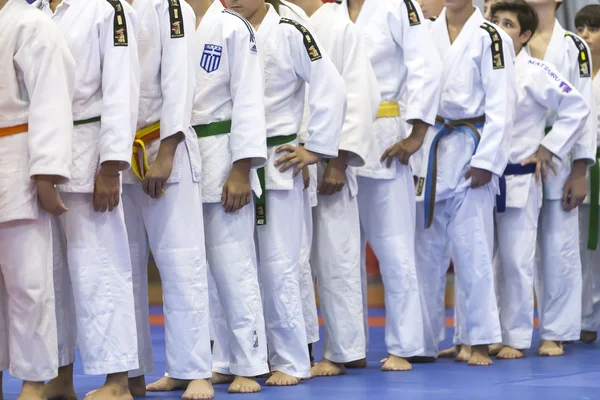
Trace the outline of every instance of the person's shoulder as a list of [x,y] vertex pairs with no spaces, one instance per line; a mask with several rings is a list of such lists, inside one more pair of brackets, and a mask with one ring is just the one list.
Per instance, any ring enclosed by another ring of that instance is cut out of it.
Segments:
[[35,6],[27,3],[23,0],[22,2],[15,2],[15,10],[18,14],[18,17],[13,20],[17,25],[20,32],[24,33],[33,38],[43,38],[47,40],[49,38],[58,36],[59,31],[55,23],[43,12]]
[[591,78],[591,57],[589,47],[582,38],[569,31],[565,31],[564,40],[568,43],[566,43],[570,58],[571,57],[577,59],[580,78]]

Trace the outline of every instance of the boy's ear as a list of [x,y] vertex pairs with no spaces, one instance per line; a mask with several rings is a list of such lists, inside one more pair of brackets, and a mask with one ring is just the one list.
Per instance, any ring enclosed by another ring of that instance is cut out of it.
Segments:
[[523,45],[529,41],[532,35],[532,32],[529,30],[527,30],[520,35],[520,39]]

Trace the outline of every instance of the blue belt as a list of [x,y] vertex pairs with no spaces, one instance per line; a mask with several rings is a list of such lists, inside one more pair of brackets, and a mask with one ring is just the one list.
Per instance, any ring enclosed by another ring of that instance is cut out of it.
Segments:
[[529,164],[524,166],[520,164],[508,164],[503,175],[499,178],[500,194],[496,196],[496,211],[501,213],[506,211],[506,176],[517,175],[526,175],[535,173],[536,169],[536,164]]
[[425,222],[425,229],[429,228],[433,221],[435,203],[437,172],[437,152],[440,140],[444,137],[456,131],[467,133],[472,137],[475,144],[473,154],[475,153],[480,139],[479,129],[483,128],[485,121],[485,116],[456,120],[452,120],[437,116],[435,126],[440,129],[432,141],[429,151],[428,165],[426,179],[424,200]]

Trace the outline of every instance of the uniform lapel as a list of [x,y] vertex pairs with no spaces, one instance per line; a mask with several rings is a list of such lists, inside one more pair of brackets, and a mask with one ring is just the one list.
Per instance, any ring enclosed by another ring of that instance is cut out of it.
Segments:
[[87,0],[64,0],[62,1],[68,4],[68,8],[65,12],[63,17],[58,24],[59,28],[63,33],[66,36],[74,22],[75,22],[87,3]]
[[267,4],[268,8],[267,14],[264,18],[257,31],[257,44],[259,49],[264,49],[265,43],[268,37],[271,30],[279,24],[280,17],[275,10],[270,4]]

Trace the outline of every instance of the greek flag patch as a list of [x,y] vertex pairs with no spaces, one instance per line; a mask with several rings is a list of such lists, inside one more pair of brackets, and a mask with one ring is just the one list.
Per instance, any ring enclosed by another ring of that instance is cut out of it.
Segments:
[[201,67],[208,73],[214,72],[219,68],[221,59],[222,52],[222,48],[223,47],[211,44],[206,44],[201,58]]

